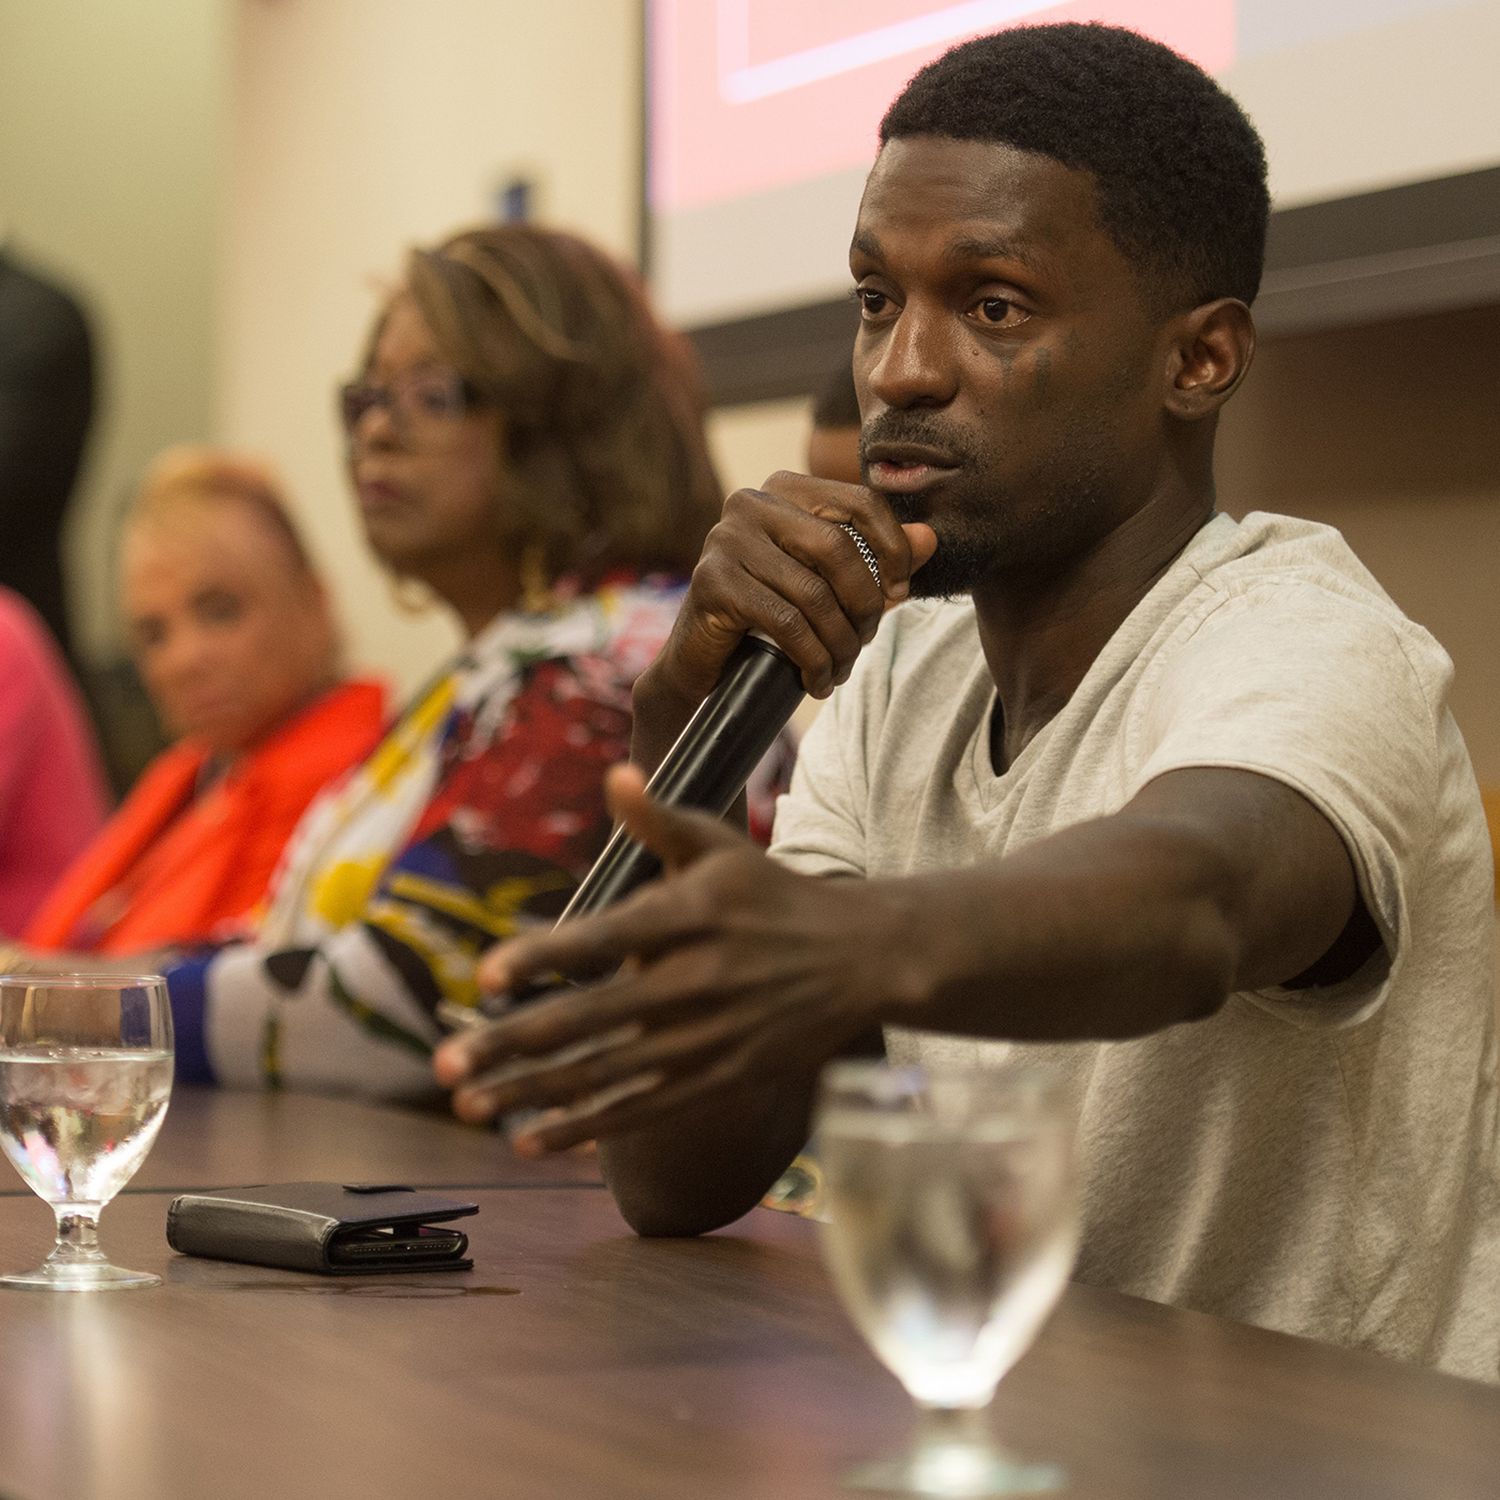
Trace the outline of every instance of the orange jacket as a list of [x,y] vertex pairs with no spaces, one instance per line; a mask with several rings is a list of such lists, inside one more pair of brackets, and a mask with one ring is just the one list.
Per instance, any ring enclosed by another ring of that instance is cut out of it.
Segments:
[[121,954],[203,941],[251,912],[264,895],[283,848],[308,803],[325,784],[365,757],[380,737],[384,710],[384,689],[373,681],[353,680],[329,691],[245,753],[200,796],[195,791],[208,754],[187,740],[167,749],[150,765],[102,832],[72,865],[32,921],[23,939],[33,946]]

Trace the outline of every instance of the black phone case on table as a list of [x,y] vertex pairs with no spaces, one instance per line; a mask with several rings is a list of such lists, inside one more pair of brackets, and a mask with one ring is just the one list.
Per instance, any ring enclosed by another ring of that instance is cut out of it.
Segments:
[[[178,1195],[167,1214],[167,1242],[179,1253],[329,1275],[349,1275],[471,1269],[466,1237],[459,1233],[457,1244],[437,1250],[421,1246],[421,1229],[477,1213],[479,1206],[389,1184],[293,1183]],[[390,1254],[365,1254],[353,1262],[340,1257],[341,1241],[357,1237],[367,1245],[369,1231],[392,1231]]]

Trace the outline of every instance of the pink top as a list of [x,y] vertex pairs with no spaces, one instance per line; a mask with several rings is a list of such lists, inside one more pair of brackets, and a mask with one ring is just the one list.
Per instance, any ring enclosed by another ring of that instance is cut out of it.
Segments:
[[105,817],[106,799],[98,756],[79,698],[57,648],[31,607],[19,595],[0,587],[0,934],[16,935],[73,859],[97,835]]

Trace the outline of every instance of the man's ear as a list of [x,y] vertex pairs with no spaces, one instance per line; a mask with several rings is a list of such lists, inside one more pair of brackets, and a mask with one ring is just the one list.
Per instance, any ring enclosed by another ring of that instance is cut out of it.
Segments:
[[1174,320],[1168,352],[1166,411],[1185,421],[1197,421],[1214,414],[1233,393],[1247,373],[1255,349],[1255,329],[1248,306],[1236,299],[1222,298],[1198,306]]

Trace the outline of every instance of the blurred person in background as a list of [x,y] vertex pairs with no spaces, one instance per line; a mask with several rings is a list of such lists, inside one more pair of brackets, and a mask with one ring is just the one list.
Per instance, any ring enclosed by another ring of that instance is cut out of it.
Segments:
[[16,591],[31,604],[66,654],[72,654],[61,555],[64,516],[79,470],[94,407],[94,363],[91,336],[83,311],[73,296],[20,261],[0,242],[0,528],[5,544],[0,550],[0,584]]
[[852,370],[852,359],[847,359],[831,371],[815,395],[807,456],[807,472],[815,478],[860,485],[863,481],[859,451],[860,413]]
[[123,612],[135,663],[163,725],[177,739],[147,770],[103,832],[76,861],[25,932],[36,948],[115,955],[197,944],[242,928],[262,898],[296,821],[320,788],[361,759],[379,738],[384,692],[373,680],[340,680],[338,634],[326,589],[315,571],[274,476],[257,462],[210,448],[168,449],[153,465],[127,519],[121,558]]
[[35,610],[19,594],[0,585],[0,935],[20,932],[63,871],[97,832],[105,816],[107,802],[99,760],[79,697],[55,642]]
[[721,495],[704,443],[699,375],[688,345],[656,322],[637,278],[577,237],[514,224],[464,233],[409,257],[403,281],[378,312],[357,378],[340,393],[350,475],[369,545],[399,579],[419,581],[459,618],[468,641],[408,706],[364,765],[310,808],[294,838],[256,938],[170,967],[179,1079],[324,1089],[390,1097],[430,1094],[437,1003],[474,1004],[477,955],[520,923],[554,919],[612,827],[602,796],[602,773],[629,750],[632,684],[665,639]]

